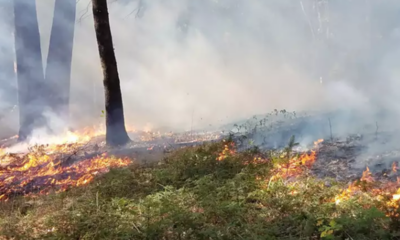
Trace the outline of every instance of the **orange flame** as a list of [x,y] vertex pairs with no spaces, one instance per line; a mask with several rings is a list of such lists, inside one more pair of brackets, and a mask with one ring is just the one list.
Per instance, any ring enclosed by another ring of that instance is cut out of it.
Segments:
[[[375,182],[375,181],[368,167],[363,173],[360,181],[369,184],[374,183],[374,185],[367,185],[366,189],[356,182],[351,183],[347,189],[343,190],[340,194],[335,197],[334,201],[339,204],[343,201],[350,199],[350,197],[357,195],[358,193],[367,191],[379,201],[382,202],[383,200],[383,209],[388,217],[398,217],[399,215],[398,211],[400,202],[400,178],[397,176],[397,181],[381,182]],[[392,165],[392,171],[396,172],[397,168],[395,162]]]
[[[286,178],[293,177],[299,175],[304,172],[305,169],[310,169],[313,165],[315,163],[316,157],[317,155],[315,150],[311,150],[310,153],[304,153],[297,157],[290,158],[288,163],[281,164],[277,164],[274,170],[274,173],[270,180],[273,180],[279,178]],[[323,142],[323,139],[320,139],[314,142],[314,149],[318,148],[319,144]]]
[[228,144],[226,144],[225,143],[224,148],[223,150],[219,155],[217,158],[218,161],[221,161],[225,159],[230,156],[234,155],[236,153],[235,144],[236,143],[232,142]]
[[54,187],[58,188],[56,192],[65,190],[71,186],[80,186],[85,185],[92,181],[97,174],[108,172],[110,168],[127,166],[132,162],[130,159],[112,158],[104,154],[94,158],[77,162],[69,166],[63,166],[55,157],[47,155],[36,156],[35,154],[28,154],[21,161],[8,166],[4,169],[0,171],[0,200],[5,200],[14,194],[28,194],[40,191],[40,193],[48,193]]
[[365,171],[364,171],[360,180],[363,181],[370,183],[374,182],[374,178],[373,178],[371,173],[368,167],[367,166]]
[[398,165],[397,167],[397,162],[393,162],[392,167],[392,171],[393,173],[397,173]]
[[[26,195],[33,193],[47,194],[52,188],[56,187],[56,191],[63,191],[71,186],[79,186],[87,184],[93,180],[96,174],[107,172],[110,168],[117,167],[123,167],[130,164],[131,160],[126,158],[118,159],[103,155],[90,159],[83,160],[75,163],[69,166],[61,162],[62,156],[66,154],[70,155],[75,155],[74,150],[79,147],[88,142],[94,137],[104,135],[106,128],[102,125],[89,127],[76,131],[66,131],[63,135],[52,137],[46,139],[50,144],[38,146],[41,150],[31,152],[24,155],[7,154],[12,148],[8,149],[0,148],[0,160],[3,166],[0,165],[0,200],[7,200],[10,196],[15,194]],[[136,131],[133,127],[127,126],[127,131],[135,131],[138,135],[141,141],[152,141],[158,138],[166,137],[177,142],[188,141],[197,141],[214,140],[219,138],[220,134],[213,132],[190,134],[190,136],[169,133],[151,132],[151,126],[147,125],[145,131]],[[234,150],[230,149],[228,154],[233,154]],[[153,149],[152,145],[149,150]]]

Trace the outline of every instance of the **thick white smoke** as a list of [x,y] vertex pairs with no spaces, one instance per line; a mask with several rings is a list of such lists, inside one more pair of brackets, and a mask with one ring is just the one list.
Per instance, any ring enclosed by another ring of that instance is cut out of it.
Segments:
[[[388,14],[385,9],[399,9],[400,3],[396,1],[381,1],[377,3],[370,1],[325,1],[327,6],[317,6],[314,0],[275,0],[261,1],[227,0],[223,1],[199,0],[195,1],[183,0],[118,0],[109,2],[111,25],[122,87],[126,119],[128,124],[140,128],[150,123],[155,127],[168,127],[176,129],[189,129],[221,124],[236,119],[270,111],[274,109],[303,110],[346,108],[355,108],[370,111],[385,106],[398,111],[400,98],[397,66],[400,46],[392,43],[399,39],[397,26],[400,21],[393,20],[394,14]],[[104,104],[101,70],[95,36],[90,1],[78,0],[72,70],[71,93],[71,118],[74,125],[84,126],[104,121],[100,116]],[[54,0],[38,0],[37,4],[42,43],[43,58],[46,60],[54,5]],[[15,114],[1,120],[4,128],[18,129]],[[392,40],[379,41],[376,29],[386,29],[383,38]],[[0,43],[5,44],[9,39],[7,34],[1,33]],[[366,52],[373,52],[376,57],[368,57],[376,61],[366,61]],[[3,92],[2,101],[12,98]],[[366,38],[373,33],[374,37]]]

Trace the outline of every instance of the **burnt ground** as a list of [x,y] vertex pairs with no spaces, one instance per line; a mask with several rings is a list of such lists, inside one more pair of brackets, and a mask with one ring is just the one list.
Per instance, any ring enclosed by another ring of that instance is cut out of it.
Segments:
[[[220,140],[218,134],[214,133],[194,133],[173,134],[131,133],[130,136],[133,141],[125,146],[118,148],[111,148],[106,146],[105,141],[105,136],[93,137],[89,142],[81,144],[78,143],[53,146],[40,145],[32,146],[26,151],[26,146],[17,147],[15,138],[9,139],[2,141],[2,148],[9,147],[10,151],[0,157],[0,172],[3,170],[7,172],[9,168],[16,169],[23,167],[27,159],[25,156],[30,151],[31,156],[36,156],[40,158],[45,155],[51,156],[54,163],[60,163],[62,167],[68,167],[77,166],[81,161],[94,158],[105,153],[109,156],[121,158],[129,157],[136,164],[154,163],[163,159],[167,153],[171,152],[172,150],[188,146],[193,146],[208,142]],[[24,194],[28,194],[57,189],[60,187],[53,184],[56,180],[61,182],[69,179],[77,181],[82,176],[81,172],[58,173],[47,175],[24,175],[24,172],[17,171],[13,171],[12,177],[18,176],[18,180],[9,182],[5,181],[9,175],[4,175],[0,176],[0,198],[5,196],[8,198]],[[40,169],[51,169],[52,163],[47,162],[39,163],[31,167],[30,171],[36,172]],[[18,150],[21,152],[13,152],[10,150]]]
[[360,178],[367,166],[373,174],[378,178],[395,178],[395,176],[391,176],[392,166],[394,162],[398,166],[400,159],[400,146],[394,143],[394,141],[398,134],[396,131],[391,133],[367,134],[350,136],[344,140],[328,140],[322,143],[318,151],[317,160],[313,168],[313,172],[318,176],[323,177],[332,177],[342,181],[351,181]]
[[[130,132],[129,135],[132,141],[128,144],[122,147],[115,147],[111,148],[105,145],[105,136],[93,137],[89,142],[81,144],[65,144],[65,148],[61,151],[56,150],[50,154],[61,160],[65,166],[84,159],[92,158],[104,153],[118,157],[129,157],[133,159],[138,163],[144,163],[158,161],[163,159],[164,155],[172,150],[188,146],[194,146],[209,142],[221,140],[221,135],[216,132],[189,132],[177,134],[170,133],[166,134],[158,134],[141,132],[137,133]],[[0,148],[6,148],[11,147],[18,143],[15,137],[0,141]],[[11,155],[21,156],[27,154],[27,147],[23,147],[25,149],[19,152],[11,153]],[[0,161],[0,166],[5,166],[8,164],[7,157],[3,157]]]
[[395,128],[398,117],[386,112],[370,113],[351,111],[339,111],[323,114],[319,113],[310,115],[304,114],[303,115],[285,112],[281,113],[276,112],[262,116],[256,116],[240,124],[231,124],[229,128],[238,135],[244,135],[245,139],[239,141],[241,148],[245,149],[255,144],[263,150],[280,149],[286,147],[291,136],[295,136],[296,140],[303,148],[310,149],[315,141],[319,139],[325,139],[319,146],[316,161],[312,169],[312,173],[319,177],[330,177],[342,181],[353,181],[360,178],[367,166],[376,178],[396,178],[390,174],[393,162],[400,163],[400,130]]
[[[395,146],[394,141],[399,133],[395,132],[387,133],[356,135],[351,135],[343,139],[325,139],[319,146],[317,153],[317,159],[312,169],[312,173],[321,178],[327,177],[334,178],[339,181],[349,182],[360,178],[367,165],[376,178],[390,177],[393,162],[400,163],[400,146]],[[198,136],[198,140],[191,140],[183,137],[179,140],[175,136],[168,138],[160,138],[149,141],[134,141],[129,145],[122,148],[106,148],[103,136],[92,140],[89,144],[79,147],[72,155],[65,159],[67,165],[69,161],[73,162],[89,158],[105,152],[116,157],[130,157],[136,160],[137,163],[152,163],[162,160],[167,153],[179,148],[200,145],[206,142],[218,141],[226,136],[215,137],[216,133],[202,139]]]
[[[318,150],[317,159],[312,169],[312,173],[319,177],[330,177],[342,181],[352,181],[359,178],[367,166],[376,177],[390,177],[390,171],[392,167],[392,162],[400,162],[400,147],[397,143],[400,135],[400,131],[389,131],[385,132],[374,130],[375,126],[369,129],[360,131],[369,132],[362,134],[339,134],[336,126],[341,125],[338,120],[331,116],[318,115],[292,118],[286,118],[268,125],[264,121],[263,126],[252,125],[245,122],[246,133],[235,134],[240,150],[257,145],[263,150],[279,149],[285,146],[291,135],[295,135],[300,145],[311,147],[313,142],[320,138],[324,139]],[[61,159],[64,164],[68,165],[80,160],[94,157],[105,152],[118,157],[131,157],[138,163],[147,163],[162,160],[166,153],[178,148],[198,145],[205,142],[218,141],[233,131],[226,128],[222,131],[200,132],[194,132],[159,134],[139,132],[129,134],[133,142],[121,148],[109,148],[105,145],[104,136],[96,137],[86,144],[72,145],[69,151],[62,153],[53,153]],[[0,147],[6,147],[15,144],[16,138],[0,141]],[[328,126],[327,121],[328,116],[332,126]],[[262,122],[262,120],[253,118],[254,122]],[[7,164],[4,158],[0,165]],[[330,127],[335,130],[332,136]],[[247,138],[238,137],[243,135]]]

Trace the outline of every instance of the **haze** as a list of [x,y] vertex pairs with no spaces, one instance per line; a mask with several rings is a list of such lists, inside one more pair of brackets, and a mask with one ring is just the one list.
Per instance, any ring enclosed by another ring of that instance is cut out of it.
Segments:
[[[137,15],[138,1],[110,1],[110,19],[120,76],[127,125],[139,128],[150,126],[157,128],[166,127],[178,130],[184,130],[217,125],[277,109],[304,110],[360,109],[373,112],[383,106],[400,113],[399,75],[400,37],[400,2],[392,0],[379,1],[365,0],[352,1],[346,0],[325,1],[297,0],[279,0],[257,1],[231,0],[214,1],[208,0],[141,0],[145,7]],[[104,105],[102,75],[89,0],[79,0],[78,4],[73,55],[71,89],[71,121],[74,126],[88,126],[104,121],[100,114]],[[8,108],[16,104],[16,91],[5,91],[6,87],[16,88],[15,79],[1,83],[0,112],[7,112],[7,116],[1,119],[2,136],[16,134],[18,127],[18,110],[8,114]],[[47,58],[48,45],[53,13],[54,0],[37,0],[43,59]],[[0,45],[9,46],[14,40],[6,28],[0,28]],[[2,24],[10,20],[0,14]],[[3,53],[0,60],[4,63],[8,61]],[[395,116],[390,122],[394,123],[399,119]],[[320,2],[319,8],[314,7]]]

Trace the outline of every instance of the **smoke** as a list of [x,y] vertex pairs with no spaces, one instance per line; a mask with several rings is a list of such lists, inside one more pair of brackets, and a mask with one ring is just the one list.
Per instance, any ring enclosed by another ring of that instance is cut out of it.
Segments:
[[[399,99],[398,62],[400,54],[399,35],[399,20],[395,10],[400,8],[399,1],[350,1],[276,0],[260,1],[226,0],[217,1],[205,0],[190,1],[186,0],[118,0],[109,2],[110,19],[121,83],[126,121],[128,125],[141,128],[150,124],[156,128],[166,127],[179,130],[185,130],[219,125],[256,114],[265,113],[275,109],[300,110],[318,110],[353,109],[373,115],[372,119],[358,118],[372,124],[388,119],[388,125],[395,126],[400,112]],[[104,104],[101,69],[89,0],[78,0],[72,69],[71,92],[71,120],[73,126],[86,126],[105,121],[101,116]],[[37,6],[44,64],[47,56],[54,4],[54,0],[39,0]],[[1,120],[3,128],[18,129],[15,113]],[[0,109],[4,108],[6,102],[14,101],[15,94],[1,91]],[[375,113],[384,106],[395,113],[389,118]],[[1,33],[0,44],[9,44],[9,34]],[[336,129],[351,127],[341,123]]]

